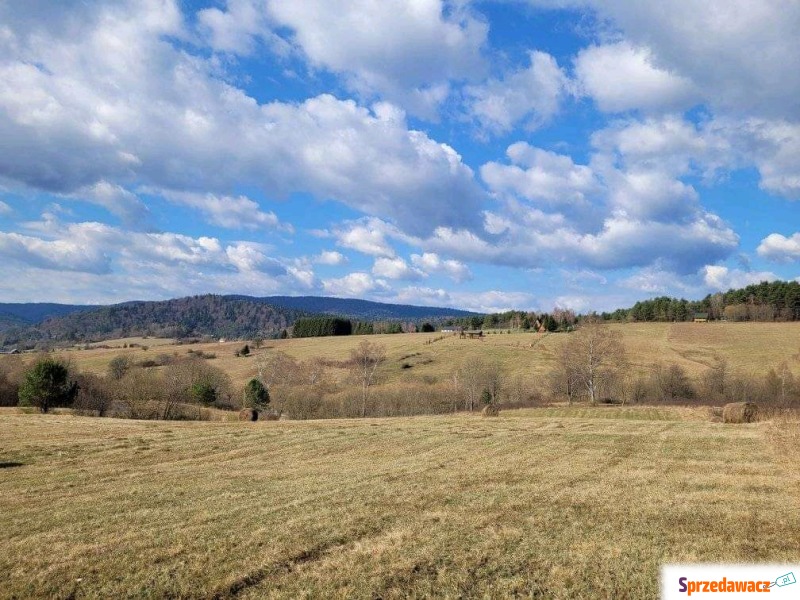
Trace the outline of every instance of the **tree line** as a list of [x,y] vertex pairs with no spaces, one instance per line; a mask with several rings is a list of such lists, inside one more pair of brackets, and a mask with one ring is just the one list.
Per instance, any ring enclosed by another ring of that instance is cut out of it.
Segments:
[[698,313],[711,320],[748,321],[800,321],[800,283],[793,281],[767,281],[737,289],[731,289],[723,293],[710,294],[698,302],[664,296],[638,302],[631,307],[601,314],[602,319],[611,321],[658,322],[692,321]]

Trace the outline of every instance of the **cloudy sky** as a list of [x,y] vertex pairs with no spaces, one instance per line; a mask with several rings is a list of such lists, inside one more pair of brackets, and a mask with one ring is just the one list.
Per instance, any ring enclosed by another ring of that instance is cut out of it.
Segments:
[[25,0],[0,1],[0,301],[109,302],[213,293],[329,295],[483,310],[566,307],[603,310],[662,294],[692,297],[765,279],[800,276],[800,4],[797,0],[504,0]]

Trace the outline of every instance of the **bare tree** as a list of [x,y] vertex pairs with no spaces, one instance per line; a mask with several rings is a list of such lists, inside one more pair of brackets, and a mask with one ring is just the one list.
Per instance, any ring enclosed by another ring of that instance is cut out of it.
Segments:
[[625,349],[621,341],[621,334],[596,320],[586,320],[576,332],[571,334],[562,355],[567,370],[573,374],[575,382],[585,390],[592,405],[596,404],[602,389],[609,384],[625,361]]
[[298,365],[296,360],[283,352],[267,352],[257,356],[255,363],[257,371],[257,377],[266,388],[270,392],[273,385],[291,382],[297,375],[298,371]]
[[351,372],[355,379],[360,383],[362,390],[362,401],[360,415],[362,418],[366,416],[366,410],[369,388],[373,384],[377,368],[386,358],[386,350],[384,346],[379,344],[363,340],[358,347],[350,352],[350,366]]
[[465,392],[465,409],[473,411],[483,392],[487,390],[491,393],[499,392],[500,380],[499,366],[491,365],[480,356],[474,356],[466,359],[462,364],[460,369],[458,378],[461,385]]

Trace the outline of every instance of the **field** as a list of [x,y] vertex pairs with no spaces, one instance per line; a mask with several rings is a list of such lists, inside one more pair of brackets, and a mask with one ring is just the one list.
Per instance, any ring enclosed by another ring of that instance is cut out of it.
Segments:
[[553,408],[506,411],[494,420],[467,415],[386,419],[228,423],[149,422],[54,415],[26,415],[9,408],[0,414],[0,597],[367,598],[430,597],[652,598],[658,595],[658,570],[661,563],[683,561],[797,562],[800,558],[800,424],[780,421],[743,425],[711,423],[707,409],[635,407]]
[[[469,356],[481,356],[499,361],[507,375],[524,374],[536,379],[545,375],[557,361],[559,350],[567,334],[538,334],[530,333],[490,334],[483,340],[463,340],[451,335],[444,337],[441,333],[409,334],[270,340],[256,353],[282,351],[302,361],[316,356],[337,360],[346,359],[350,350],[364,339],[386,345],[388,359],[382,368],[381,381],[386,382],[427,378],[442,379]],[[643,371],[659,361],[682,365],[692,377],[699,375],[719,357],[727,360],[731,368],[744,374],[758,372],[786,361],[800,376],[800,322],[794,323],[655,323],[612,325],[621,332],[634,370]],[[115,340],[103,344],[113,347],[63,352],[81,369],[104,374],[110,359],[120,354],[127,354],[137,361],[152,358],[161,353],[185,355],[189,349],[213,353],[218,356],[210,362],[226,371],[237,385],[242,385],[256,373],[254,357],[238,358],[233,355],[245,342],[232,342],[175,346],[170,340],[139,339]],[[122,349],[123,341],[149,345],[147,352],[137,348]]]

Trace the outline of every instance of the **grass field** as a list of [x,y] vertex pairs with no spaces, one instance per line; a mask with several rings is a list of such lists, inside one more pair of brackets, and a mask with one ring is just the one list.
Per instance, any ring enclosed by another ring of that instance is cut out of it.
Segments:
[[[464,340],[451,336],[428,343],[442,337],[441,333],[409,334],[273,340],[265,342],[265,347],[254,353],[282,351],[302,361],[317,356],[337,360],[345,359],[363,338],[386,345],[388,359],[382,369],[382,382],[427,378],[441,379],[470,356],[479,356],[500,361],[508,375],[524,374],[537,378],[545,375],[557,361],[559,350],[568,334],[548,334],[520,333],[489,335],[483,340]],[[758,372],[786,361],[800,376],[800,322],[794,323],[655,323],[612,325],[621,332],[634,370],[644,371],[659,361],[679,364],[696,377],[718,358],[726,358],[731,368],[744,374]],[[68,351],[63,354],[84,371],[103,373],[114,356],[124,353],[139,361],[164,353],[185,356],[189,349],[215,353],[218,357],[209,362],[225,370],[237,385],[242,385],[256,373],[254,357],[238,358],[233,355],[244,343],[238,342],[188,345],[175,345],[169,340],[135,338],[135,342],[151,346],[148,350],[122,349],[120,340],[108,342],[112,348]],[[402,363],[409,363],[412,368],[402,369]]]
[[370,598],[429,597],[653,598],[657,595],[660,564],[679,561],[797,562],[800,558],[800,424],[785,422],[730,426],[710,422],[706,409],[557,407],[504,412],[497,420],[465,415],[367,420],[251,423],[148,422],[0,412],[0,597]]

